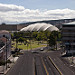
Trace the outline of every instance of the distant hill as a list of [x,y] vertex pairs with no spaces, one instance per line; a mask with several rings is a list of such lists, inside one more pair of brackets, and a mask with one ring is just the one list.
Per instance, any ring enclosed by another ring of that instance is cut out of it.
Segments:
[[54,25],[60,29],[62,24],[65,23],[67,23],[75,21],[75,19],[62,19],[58,20],[50,20],[38,21],[33,22],[21,23],[18,25],[26,25],[26,26],[31,24],[40,23],[46,23]]

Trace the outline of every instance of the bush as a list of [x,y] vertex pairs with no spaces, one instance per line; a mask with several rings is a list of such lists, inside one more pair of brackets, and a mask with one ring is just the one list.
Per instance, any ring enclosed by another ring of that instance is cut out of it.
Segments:
[[19,52],[17,52],[17,55],[23,55],[23,53]]
[[7,60],[7,63],[13,63],[9,60]]
[[3,65],[7,64],[6,63],[6,62],[2,60],[1,62],[0,60],[0,66]]
[[16,57],[17,55],[18,54],[13,54],[13,57]]

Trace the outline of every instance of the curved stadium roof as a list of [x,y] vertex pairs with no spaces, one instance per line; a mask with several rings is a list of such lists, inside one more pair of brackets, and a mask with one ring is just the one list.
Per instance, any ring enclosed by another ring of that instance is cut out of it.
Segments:
[[28,26],[21,29],[20,31],[31,31],[29,32],[36,31],[44,31],[46,30],[51,31],[55,31],[53,30],[58,31],[59,31],[59,29],[51,24],[41,23],[35,23],[37,24],[32,24]]

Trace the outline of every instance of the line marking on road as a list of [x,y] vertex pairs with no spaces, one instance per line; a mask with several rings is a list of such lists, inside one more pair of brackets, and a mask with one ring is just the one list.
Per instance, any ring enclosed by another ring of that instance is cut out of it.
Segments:
[[47,75],[49,75],[49,72],[48,72],[44,62],[41,56],[42,63],[46,72]]
[[51,58],[51,57],[48,56],[49,59],[54,66],[56,68],[60,75],[64,75],[62,73],[56,65]]
[[34,65],[34,75],[36,75],[36,68],[35,59],[33,59]]

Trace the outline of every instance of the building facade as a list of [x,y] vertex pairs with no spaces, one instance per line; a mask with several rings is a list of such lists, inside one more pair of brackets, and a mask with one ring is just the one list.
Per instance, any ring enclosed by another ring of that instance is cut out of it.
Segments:
[[72,23],[66,23],[62,25],[62,42],[65,47],[66,54],[67,53],[75,53],[75,22],[70,22]]
[[0,25],[0,30],[4,30],[11,31],[18,31],[24,27],[27,25],[19,25],[15,24],[17,25],[14,25],[10,24],[12,25],[9,24],[7,25]]
[[1,30],[3,31],[0,31],[0,43],[1,41],[5,44],[4,45],[0,47],[0,57],[1,59],[0,60],[3,59],[5,60],[7,56],[7,59],[11,54],[11,36],[9,32],[5,30]]

